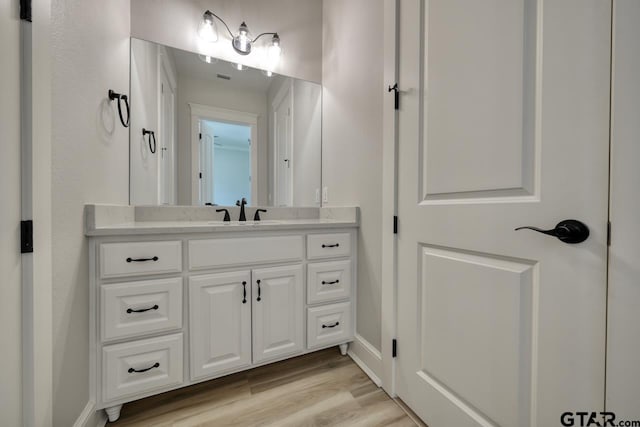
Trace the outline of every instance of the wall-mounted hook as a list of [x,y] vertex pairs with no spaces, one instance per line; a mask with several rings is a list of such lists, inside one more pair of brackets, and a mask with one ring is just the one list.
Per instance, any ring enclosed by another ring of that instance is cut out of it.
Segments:
[[148,143],[149,147],[151,153],[155,154],[157,145],[156,143],[156,139],[154,131],[148,130],[143,128],[142,131],[143,138],[147,135],[149,135],[148,139]]
[[[127,95],[118,94],[112,90],[109,90],[108,95],[109,101],[118,100],[118,110],[121,123],[125,127],[129,127],[130,115],[130,108]],[[124,101],[126,107],[127,117],[127,121],[124,120],[122,108],[121,101]]]

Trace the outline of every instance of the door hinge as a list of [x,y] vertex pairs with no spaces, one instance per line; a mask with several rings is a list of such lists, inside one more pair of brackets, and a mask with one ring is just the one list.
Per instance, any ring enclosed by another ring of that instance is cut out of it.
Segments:
[[395,358],[397,357],[397,339],[393,339],[392,342],[392,357]]
[[394,234],[398,234],[398,217],[397,215],[393,217],[393,232]]
[[611,223],[612,222],[608,221],[607,226],[607,246],[611,246]]
[[32,1],[30,0],[20,0],[20,19],[28,22],[32,22]]
[[21,222],[21,254],[28,253],[33,253],[33,220],[26,220]]
[[394,86],[389,86],[388,91],[389,92],[395,91],[394,92],[394,106],[395,110],[399,110],[399,90],[397,82],[396,84],[395,82]]

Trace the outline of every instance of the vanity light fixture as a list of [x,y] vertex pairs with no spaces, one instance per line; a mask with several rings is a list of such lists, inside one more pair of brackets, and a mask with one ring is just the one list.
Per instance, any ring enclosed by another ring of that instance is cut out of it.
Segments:
[[198,27],[198,34],[203,41],[210,42],[217,42],[218,36],[214,18],[219,20],[224,26],[228,32],[232,40],[232,45],[235,51],[242,55],[247,55],[251,53],[253,44],[263,36],[271,35],[272,37],[270,48],[277,46],[279,57],[280,39],[277,33],[273,32],[269,32],[261,33],[253,39],[247,25],[243,20],[236,35],[233,34],[226,22],[209,10],[206,10]]

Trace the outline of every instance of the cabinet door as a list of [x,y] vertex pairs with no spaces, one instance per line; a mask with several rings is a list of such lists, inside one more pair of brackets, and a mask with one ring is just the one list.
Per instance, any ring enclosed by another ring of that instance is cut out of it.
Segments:
[[303,284],[302,265],[293,266],[277,267],[253,270],[253,357],[254,363],[289,355],[303,350]]
[[190,352],[191,378],[196,379],[211,377],[216,374],[251,365],[251,283],[249,271],[238,272],[213,274],[193,277],[189,279]]

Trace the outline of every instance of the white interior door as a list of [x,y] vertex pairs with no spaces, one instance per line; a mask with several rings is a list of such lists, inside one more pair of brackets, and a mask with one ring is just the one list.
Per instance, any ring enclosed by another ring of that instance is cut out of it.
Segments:
[[615,413],[620,420],[640,420],[640,364],[638,360],[640,349],[640,201],[638,196],[640,145],[640,2],[636,0],[614,0],[614,30],[613,75],[611,153],[611,211],[612,232],[609,256],[610,264],[609,270],[607,362],[607,410]]
[[292,150],[291,105],[291,92],[287,87],[285,95],[281,96],[275,107],[274,113],[275,135],[275,206],[292,206]]
[[[495,426],[557,426],[564,411],[602,411],[604,400],[607,196],[609,119],[610,2],[599,0],[408,0],[400,2],[399,79],[400,89],[398,191],[398,328],[397,393],[432,427]],[[514,228],[531,225],[549,229],[565,218],[580,220],[592,230],[589,239],[580,244],[567,244],[551,236]]]
[[159,192],[158,199],[160,204],[175,204],[175,139],[176,125],[175,102],[175,92],[165,71],[164,67],[160,67],[160,127],[159,144],[160,146],[158,174],[159,172]]
[[214,203],[214,146],[214,132],[211,126],[210,126],[203,121],[199,121],[200,131],[199,135],[200,141],[200,203],[203,205],[207,203]]
[[0,342],[2,346],[0,353],[0,413],[2,417],[1,424],[9,426],[22,426],[22,382],[21,297],[20,215],[21,198],[20,157],[20,44],[17,2],[1,2],[0,7],[0,67],[0,123],[0,278]]

